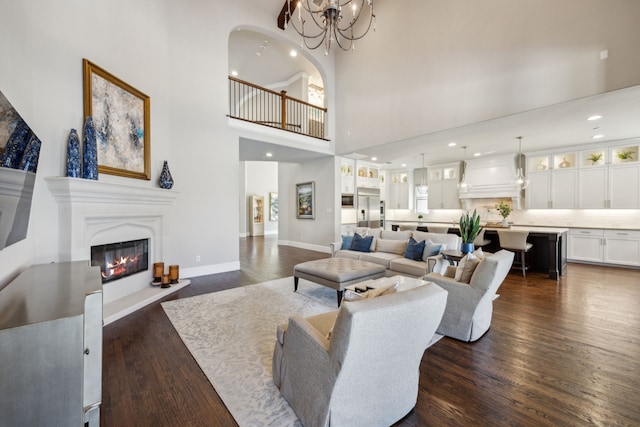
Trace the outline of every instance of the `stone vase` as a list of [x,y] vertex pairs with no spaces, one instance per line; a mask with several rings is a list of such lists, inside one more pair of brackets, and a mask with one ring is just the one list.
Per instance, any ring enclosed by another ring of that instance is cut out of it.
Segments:
[[81,178],[81,169],[80,148],[80,144],[78,135],[76,129],[71,129],[68,139],[67,144],[66,177]]
[[505,227],[509,227],[509,223],[507,218],[505,218],[507,217],[503,218],[502,222],[502,226]]
[[85,122],[83,135],[84,139],[83,144],[83,168],[82,177],[86,179],[98,180],[97,142],[95,129],[92,118],[88,116]]
[[159,178],[159,186],[164,189],[171,189],[174,183],[171,173],[169,169],[168,162],[164,161],[163,167]]

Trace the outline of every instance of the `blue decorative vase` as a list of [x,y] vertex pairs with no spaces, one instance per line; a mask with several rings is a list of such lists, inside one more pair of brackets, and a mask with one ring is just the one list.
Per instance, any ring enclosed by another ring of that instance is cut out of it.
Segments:
[[84,135],[83,158],[83,172],[82,177],[86,179],[98,180],[98,174],[97,144],[95,128],[91,116],[88,116],[85,121],[83,137]]
[[31,137],[27,145],[21,160],[19,167],[19,169],[30,172],[36,172],[38,164],[40,147],[41,147],[41,142],[37,136],[31,132]]
[[467,253],[471,253],[475,251],[474,243],[462,243],[461,248],[461,252],[466,254]]
[[7,142],[3,151],[0,155],[0,166],[9,168],[18,169],[26,148],[31,138],[32,132],[26,123],[21,119],[19,119]]
[[80,178],[81,176],[80,144],[78,135],[76,129],[71,129],[68,139],[67,146],[66,177]]
[[170,172],[167,161],[164,161],[163,167],[159,178],[159,186],[164,189],[171,189],[174,183],[174,181]]

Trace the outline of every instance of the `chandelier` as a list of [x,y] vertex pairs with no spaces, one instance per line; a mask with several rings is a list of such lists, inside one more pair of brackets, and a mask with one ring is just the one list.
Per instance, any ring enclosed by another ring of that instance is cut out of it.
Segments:
[[466,175],[467,164],[466,161],[466,152],[467,146],[463,146],[464,151],[463,164],[463,173],[461,181],[457,183],[457,187],[460,193],[465,193],[469,191],[471,186],[467,180]]
[[518,189],[523,190],[527,188],[529,181],[526,177],[523,172],[522,163],[522,154],[521,149],[522,135],[516,138],[519,140],[518,157],[518,163],[517,174],[513,181],[513,183]]
[[417,191],[421,194],[426,194],[428,191],[428,186],[426,182],[425,175],[424,157],[424,153],[422,153],[422,168],[421,173],[422,171],[421,183],[418,187],[417,185]]
[[[285,29],[290,20],[293,28],[302,37],[301,48],[305,45],[307,49],[315,49],[324,44],[324,52],[327,56],[333,43],[344,51],[355,50],[355,41],[364,37],[372,27],[375,32],[375,15],[373,11],[373,0],[298,0],[292,5],[292,0],[287,0],[278,19],[278,27]],[[361,17],[369,21],[364,31],[357,33],[354,28]],[[363,13],[366,6],[368,13]]]

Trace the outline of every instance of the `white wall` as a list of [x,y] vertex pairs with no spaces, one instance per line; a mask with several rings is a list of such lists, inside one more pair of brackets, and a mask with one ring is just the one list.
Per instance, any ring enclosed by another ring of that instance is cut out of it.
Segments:
[[[336,232],[340,227],[339,212],[335,210],[338,205],[336,177],[339,170],[335,157],[327,157],[301,164],[285,163],[279,163],[278,174],[280,211],[279,216],[279,241],[284,244],[310,249],[329,252],[329,243],[333,242]],[[296,183],[315,181],[315,219],[296,219]]]
[[[355,52],[338,52],[336,74],[337,106],[337,154],[353,152],[360,148],[399,140],[635,85],[640,83],[640,24],[640,2],[636,0],[487,0],[483,1],[461,0],[405,0],[376,2],[377,30],[359,41]],[[600,50],[609,50],[609,59],[600,61]]]
[[[99,180],[155,188],[163,160],[168,160],[175,182],[173,191],[179,192],[165,238],[165,259],[180,265],[182,273],[196,275],[238,268],[239,189],[236,184],[239,174],[239,139],[244,131],[231,128],[226,117],[228,107],[227,54],[229,33],[234,27],[242,25],[275,32],[275,15],[269,6],[251,0],[221,1],[121,0],[99,1],[60,0],[53,2],[42,0],[23,2],[0,0],[0,88],[43,142],[34,193],[33,208],[27,240],[0,251],[0,285],[13,277],[20,269],[33,263],[59,261],[59,234],[57,205],[46,187],[43,177],[63,175],[66,141],[70,128],[81,129],[83,119],[82,58],[87,58],[151,97],[151,150],[152,180],[148,181],[101,175]],[[313,62],[322,69],[324,81],[333,81],[333,59],[312,51]],[[328,83],[327,90],[333,94],[333,83]],[[289,37],[289,33],[279,32],[278,37]],[[201,263],[196,263],[195,256],[201,256]]]

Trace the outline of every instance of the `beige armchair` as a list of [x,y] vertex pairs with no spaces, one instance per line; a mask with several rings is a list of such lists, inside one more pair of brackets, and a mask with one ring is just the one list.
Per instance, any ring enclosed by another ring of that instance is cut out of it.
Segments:
[[[402,418],[416,406],[420,363],[425,350],[441,320],[446,303],[447,292],[432,283],[415,288],[357,302],[344,301],[339,310],[321,315],[305,318],[293,315],[287,324],[279,327],[273,357],[273,380],[304,426],[388,426]],[[333,328],[329,339],[328,334],[333,324]]]
[[514,257],[514,253],[505,250],[501,250],[494,254],[488,254],[478,265],[472,275],[469,284],[456,281],[451,277],[447,277],[437,273],[431,273],[424,276],[423,280],[430,281],[440,286],[448,292],[447,305],[441,323],[437,329],[438,333],[463,341],[474,341],[478,339],[489,329],[491,322],[494,296],[510,270]]

